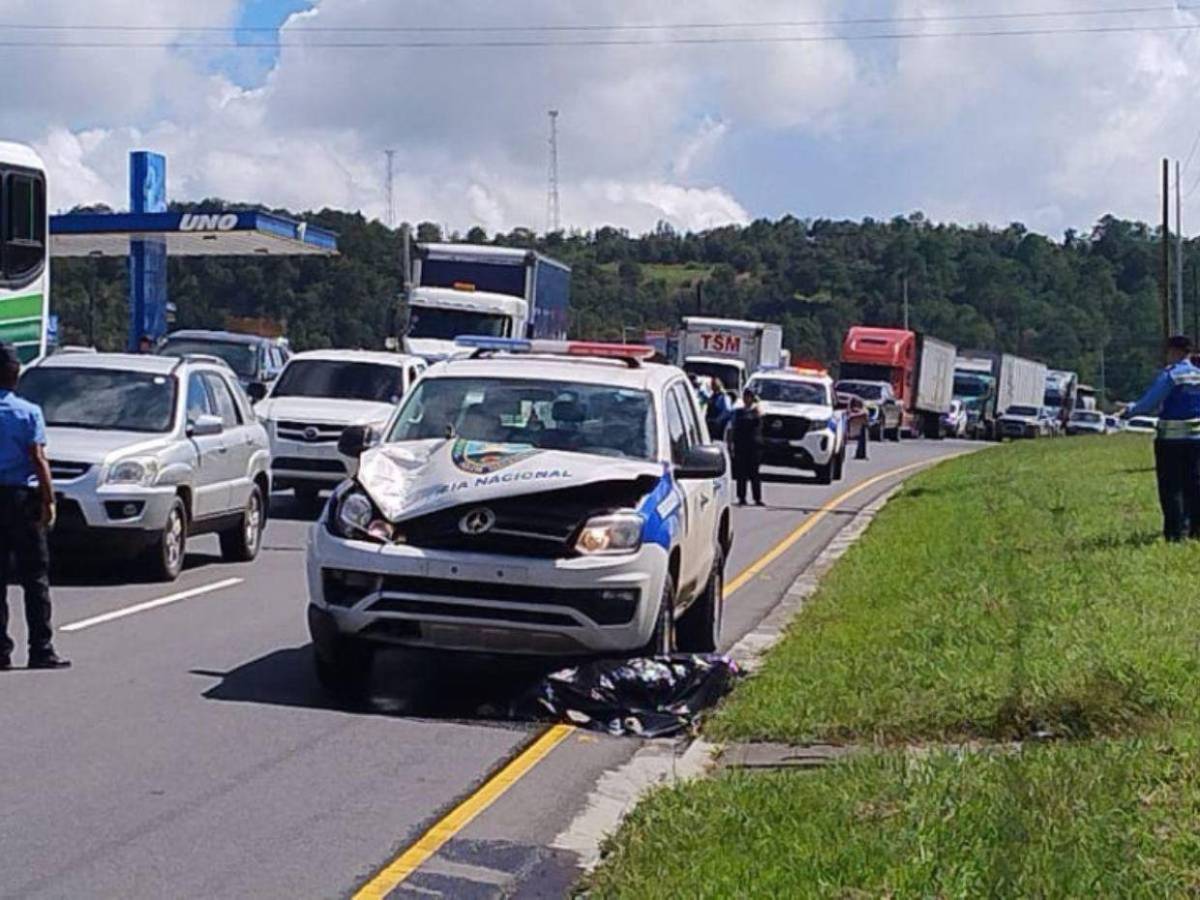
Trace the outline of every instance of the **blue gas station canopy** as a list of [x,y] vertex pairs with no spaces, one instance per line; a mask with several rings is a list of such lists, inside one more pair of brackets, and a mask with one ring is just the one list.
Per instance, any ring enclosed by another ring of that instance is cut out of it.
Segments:
[[139,241],[164,244],[168,256],[260,256],[337,255],[337,235],[333,232],[271,213],[258,211],[200,212],[99,213],[69,213],[50,217],[50,252],[52,257],[129,257],[132,242]]

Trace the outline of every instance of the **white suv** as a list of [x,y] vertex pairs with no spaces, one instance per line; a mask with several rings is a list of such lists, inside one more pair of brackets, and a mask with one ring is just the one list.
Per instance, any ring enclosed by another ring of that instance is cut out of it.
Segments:
[[182,569],[189,535],[217,532],[223,556],[230,561],[248,561],[258,555],[270,488],[268,440],[232,370],[217,357],[174,357],[100,353],[72,353],[49,356],[29,366],[22,374],[17,392],[42,408],[47,426],[47,450],[58,503],[58,521],[51,538],[57,543],[89,551],[112,550],[119,554],[141,554],[148,572],[163,580],[174,580]]
[[842,477],[846,452],[846,423],[844,413],[835,408],[832,378],[821,372],[780,369],[756,373],[747,384],[759,397],[763,416],[764,464],[811,469],[820,483],[827,484]]
[[273,479],[276,490],[292,489],[303,502],[315,502],[319,489],[335,487],[347,477],[352,463],[337,452],[337,444],[343,430],[350,425],[368,425],[382,430],[398,403],[427,365],[420,358],[393,353],[343,350],[321,350],[293,355],[275,382],[268,397],[255,406],[267,429],[271,439]]
[[650,348],[500,339],[473,339],[474,354],[435,365],[418,381],[375,447],[365,450],[365,429],[347,429],[342,451],[362,455],[356,478],[336,491],[312,531],[308,548],[309,620],[318,675],[327,686],[344,689],[364,684],[375,648],[388,644],[489,653],[560,656],[714,650],[719,638],[725,560],[731,540],[726,448],[710,441],[696,397],[684,373],[675,367],[642,363]]

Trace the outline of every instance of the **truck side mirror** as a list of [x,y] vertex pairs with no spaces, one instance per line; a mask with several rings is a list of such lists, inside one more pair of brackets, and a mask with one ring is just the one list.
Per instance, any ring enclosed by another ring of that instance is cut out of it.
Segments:
[[260,381],[250,382],[245,391],[253,403],[257,403],[266,398],[268,392],[266,384]]
[[690,447],[681,463],[675,467],[675,477],[684,480],[698,480],[718,478],[726,475],[727,465],[725,450],[721,444],[714,443]]

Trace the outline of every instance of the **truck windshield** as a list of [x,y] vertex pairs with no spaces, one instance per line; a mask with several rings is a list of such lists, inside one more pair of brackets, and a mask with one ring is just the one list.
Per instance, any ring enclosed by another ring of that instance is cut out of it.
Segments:
[[283,371],[272,392],[271,397],[308,397],[398,403],[403,394],[402,368],[373,363],[332,360],[292,360]]
[[497,337],[508,337],[509,318],[502,314],[471,311],[467,310],[410,306],[408,337],[453,340],[457,337],[467,335]]
[[960,374],[955,376],[953,390],[953,396],[963,398],[973,398],[986,396],[990,392],[991,384],[989,379],[976,375],[966,375]]
[[257,349],[253,344],[216,340],[192,339],[167,340],[159,351],[160,355],[179,357],[195,354],[215,356],[225,361],[240,378],[253,378],[256,374]]
[[876,383],[849,381],[839,381],[836,386],[836,390],[840,393],[847,393],[855,395],[865,400],[880,400],[883,396],[883,386]]
[[450,437],[497,444],[518,444],[540,449],[649,460],[657,456],[652,400],[646,391],[613,386],[527,379],[444,377],[424,380],[406,399],[387,441],[397,442]]
[[170,432],[174,415],[177,379],[171,375],[114,370],[48,366],[29,369],[20,378],[18,394],[42,408],[46,424],[55,427],[154,433]]
[[771,402],[818,405],[830,405],[827,388],[823,384],[782,379],[760,378],[753,380],[751,384],[760,399]]
[[736,392],[740,390],[742,374],[742,368],[736,365],[711,362],[688,361],[682,368],[691,376],[715,378],[728,391]]

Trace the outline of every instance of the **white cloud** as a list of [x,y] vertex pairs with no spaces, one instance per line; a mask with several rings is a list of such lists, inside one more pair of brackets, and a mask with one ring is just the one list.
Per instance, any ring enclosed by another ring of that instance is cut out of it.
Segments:
[[[247,91],[218,70],[210,53],[171,50],[27,49],[13,55],[43,77],[9,82],[4,119],[6,135],[35,142],[51,164],[57,206],[100,201],[124,205],[127,152],[145,146],[168,153],[169,189],[179,199],[216,195],[302,209],[328,205],[384,215],[383,148],[397,148],[396,207],[402,217],[493,229],[546,225],[546,109],[559,108],[563,221],[573,228],[612,223],[639,231],[663,219],[688,229],[790,210],[801,216],[887,215],[921,207],[932,216],[1003,222],[1018,218],[1047,229],[1086,225],[1103,212],[1152,218],[1158,156],[1185,153],[1200,121],[1190,101],[1200,68],[1200,39],[1177,33],[1033,36],[993,39],[933,37],[915,41],[497,49],[285,49],[263,86]],[[315,10],[292,17],[284,31],[288,42],[303,42],[305,26],[352,27],[419,22],[492,24],[756,21],[962,13],[951,0],[748,0],[734,8],[718,0],[694,0],[685,9],[630,0],[567,7],[558,0],[457,0],[450,15],[443,0],[321,0]],[[235,19],[237,0],[156,5],[156,21],[181,36],[188,25],[226,25]],[[0,20],[70,23],[79,14],[38,0],[0,0]],[[88,22],[143,22],[142,0],[88,0]],[[800,162],[767,166],[745,153],[765,144]],[[812,208],[810,198],[837,177],[840,208]],[[862,26],[860,32],[984,27],[938,23]],[[815,146],[846,167],[836,174],[804,163]],[[1005,12],[1059,9],[1063,0],[1027,0],[1005,6]],[[323,39],[404,38],[403,33],[331,32]],[[1188,22],[1195,14],[1176,12],[1137,21]],[[1037,19],[1039,28],[1081,23],[1070,19]],[[730,185],[759,200],[748,210]],[[773,34],[822,32],[811,26]],[[1027,23],[987,23],[1005,29]]]

